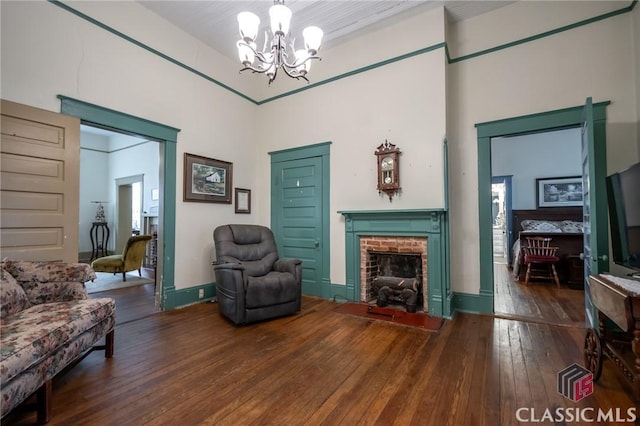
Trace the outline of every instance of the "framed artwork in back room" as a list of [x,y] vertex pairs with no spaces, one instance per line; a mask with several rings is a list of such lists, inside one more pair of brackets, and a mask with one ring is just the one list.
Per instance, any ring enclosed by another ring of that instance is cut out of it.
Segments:
[[544,178],[536,178],[537,207],[560,207],[583,206],[583,184],[581,175],[572,177]]

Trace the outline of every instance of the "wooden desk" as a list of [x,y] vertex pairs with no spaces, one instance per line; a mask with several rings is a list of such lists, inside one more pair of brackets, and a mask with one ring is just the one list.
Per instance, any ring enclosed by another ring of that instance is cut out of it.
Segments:
[[[603,274],[589,277],[589,287],[592,300],[598,311],[599,327],[599,335],[592,329],[587,330],[585,341],[585,363],[587,367],[594,375],[594,381],[598,381],[602,366],[602,354],[606,355],[623,373],[632,384],[635,398],[640,401],[640,280]],[[619,327],[621,331],[607,329],[605,319],[606,317]],[[630,347],[632,351],[624,350]]]

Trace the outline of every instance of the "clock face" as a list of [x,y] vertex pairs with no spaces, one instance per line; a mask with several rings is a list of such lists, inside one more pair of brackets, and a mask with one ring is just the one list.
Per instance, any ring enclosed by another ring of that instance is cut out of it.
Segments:
[[394,167],[394,161],[392,157],[388,156],[386,157],[384,157],[381,162],[381,169],[384,170],[392,170]]

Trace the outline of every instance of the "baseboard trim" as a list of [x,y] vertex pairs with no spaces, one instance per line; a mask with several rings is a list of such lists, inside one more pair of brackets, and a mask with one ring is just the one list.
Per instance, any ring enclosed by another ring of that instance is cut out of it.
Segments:
[[[165,290],[163,294],[163,310],[165,311],[213,300],[216,296],[215,282],[182,289],[177,289],[173,288]],[[200,297],[200,290],[204,291],[203,297]]]
[[455,292],[452,301],[452,311],[480,314],[493,314],[493,294],[480,294],[476,295],[472,294]]

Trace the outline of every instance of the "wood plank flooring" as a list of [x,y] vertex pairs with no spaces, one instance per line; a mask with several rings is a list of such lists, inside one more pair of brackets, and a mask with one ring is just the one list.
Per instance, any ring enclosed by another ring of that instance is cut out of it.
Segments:
[[550,324],[579,327],[583,327],[585,323],[584,306],[584,291],[580,289],[572,289],[562,283],[560,288],[550,281],[531,281],[526,287],[523,281],[517,281],[506,264],[494,263],[494,313],[503,318],[507,318],[541,322]]
[[[582,363],[583,328],[575,326],[556,326],[535,322],[524,322],[481,315],[459,314],[436,332],[336,313],[334,301],[304,296],[301,314],[243,327],[234,326],[219,315],[217,303],[204,303],[123,322],[116,327],[116,351],[111,360],[96,351],[54,382],[52,425],[447,425],[517,425],[516,410],[525,407],[524,416],[542,415],[546,409],[566,408],[621,409],[635,409],[630,387],[609,361],[605,362],[603,374],[591,395],[575,403],[557,393],[556,373],[573,363]],[[2,421],[3,425],[35,424],[35,413],[22,406]]]

